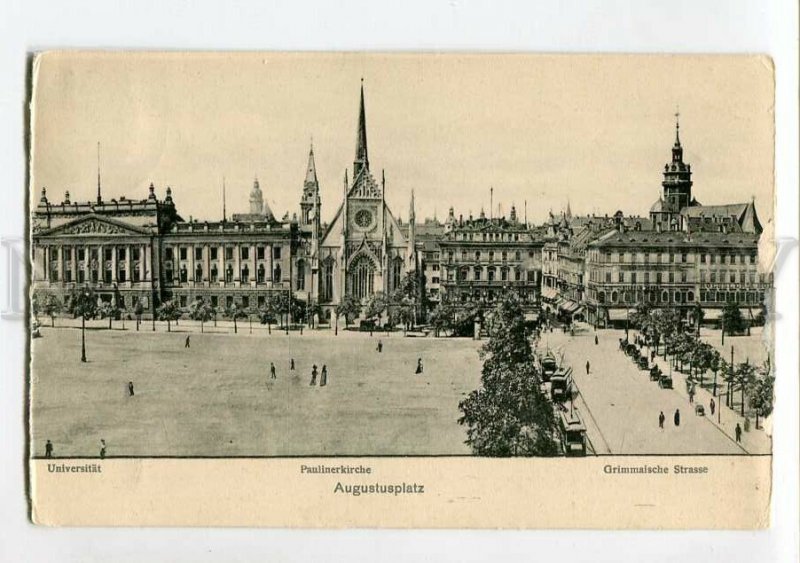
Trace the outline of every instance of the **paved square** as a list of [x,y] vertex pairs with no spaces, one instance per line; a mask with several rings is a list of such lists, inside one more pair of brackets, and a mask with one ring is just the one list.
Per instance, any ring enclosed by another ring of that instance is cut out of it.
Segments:
[[[108,456],[202,456],[395,455],[469,454],[464,427],[458,425],[458,402],[480,383],[479,343],[465,339],[406,338],[382,335],[383,353],[375,351],[379,336],[341,332],[337,338],[327,332],[284,335],[275,329],[270,337],[258,326],[257,335],[249,335],[246,323],[238,335],[191,332],[191,349],[184,348],[185,332],[150,332],[147,324],[137,333],[128,322],[128,330],[87,330],[87,364],[80,363],[80,329],[43,327],[43,337],[32,341],[32,445],[35,456],[43,456],[45,440],[52,440],[55,456],[98,456],[100,439],[106,439]],[[328,386],[309,386],[312,363],[328,366]],[[424,375],[413,373],[419,356],[424,360]],[[275,362],[278,379],[269,381],[269,362]],[[134,382],[136,396],[128,397],[127,382]],[[295,358],[296,372],[289,372],[290,358]]]

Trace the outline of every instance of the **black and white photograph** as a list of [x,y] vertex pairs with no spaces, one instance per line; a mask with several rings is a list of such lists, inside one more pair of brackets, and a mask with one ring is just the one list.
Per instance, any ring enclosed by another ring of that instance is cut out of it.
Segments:
[[248,54],[53,52],[36,57],[33,72],[30,208],[30,455],[33,459],[98,461],[125,458],[459,457],[574,457],[660,455],[770,455],[774,396],[773,79],[772,68],[762,56],[715,57],[252,53]]

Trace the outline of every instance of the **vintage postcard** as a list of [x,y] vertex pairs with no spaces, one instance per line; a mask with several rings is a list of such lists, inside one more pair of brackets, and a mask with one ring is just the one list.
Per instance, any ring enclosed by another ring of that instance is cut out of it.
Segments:
[[767,57],[486,54],[60,52],[37,54],[31,63],[29,471],[32,520],[44,525],[197,525],[294,527],[757,528],[769,525],[774,384],[774,68]]

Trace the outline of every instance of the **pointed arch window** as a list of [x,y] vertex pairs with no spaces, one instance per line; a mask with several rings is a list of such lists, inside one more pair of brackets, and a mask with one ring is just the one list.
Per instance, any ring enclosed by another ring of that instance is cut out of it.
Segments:
[[351,294],[359,299],[363,299],[372,295],[374,291],[374,266],[370,258],[362,255],[356,258],[350,266],[349,279],[349,289]]

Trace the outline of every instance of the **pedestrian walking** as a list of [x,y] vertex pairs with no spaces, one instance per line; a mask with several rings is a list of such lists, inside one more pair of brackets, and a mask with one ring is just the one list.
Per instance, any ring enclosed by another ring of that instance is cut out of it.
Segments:
[[311,386],[315,386],[317,383],[317,373],[318,375],[316,363],[314,364],[312,368],[312,377],[310,383]]
[[712,397],[710,401],[710,412],[712,416],[713,416],[715,412],[716,404],[713,397]]
[[327,378],[328,374],[326,365],[323,365],[322,368],[320,378],[320,387],[328,385],[327,384]]
[[190,348],[190,335],[187,335],[185,341],[185,348]]
[[688,393],[689,401],[690,404],[693,404],[694,398],[695,393],[694,386],[691,386]]
[[665,418],[663,411],[662,412],[661,410],[658,418],[659,428],[663,430],[664,426]]
[[655,350],[653,350],[650,355],[651,359],[651,362],[653,362],[656,354]]
[[272,379],[276,379],[276,369],[273,362],[271,362],[270,365],[270,378]]
[[680,426],[680,413],[679,409],[676,409],[674,416],[674,424],[676,427]]
[[590,372],[590,363],[587,359],[586,366],[586,374],[588,375]]
[[135,395],[134,390],[134,386],[133,382],[129,381],[128,384],[128,388],[129,396],[131,396],[131,397]]
[[422,374],[423,372],[423,368],[422,359],[420,358],[418,358],[418,360],[415,372],[417,374]]
[[52,458],[53,450],[53,446],[49,438],[46,442],[45,449],[45,458]]
[[383,345],[381,340],[379,339],[376,349],[378,353],[381,353],[382,351]]
[[738,421],[735,428],[735,432],[736,442],[739,443],[741,442],[742,430],[742,429]]
[[100,439],[100,451],[99,456],[100,454],[100,459],[104,459],[106,454],[106,444],[104,439]]
[[295,362],[294,358],[291,358],[290,363],[290,371],[294,371],[295,369]]
[[598,345],[599,344],[599,340],[597,335],[595,333],[594,340],[595,345]]

